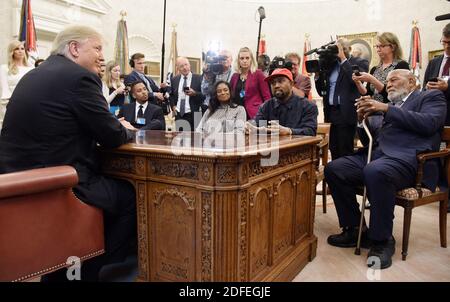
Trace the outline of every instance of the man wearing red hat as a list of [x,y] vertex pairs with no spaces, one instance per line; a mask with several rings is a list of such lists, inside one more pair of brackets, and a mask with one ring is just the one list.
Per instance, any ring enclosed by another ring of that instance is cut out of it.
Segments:
[[[292,73],[287,69],[286,68],[275,69],[271,75],[264,80],[270,83],[272,91],[274,97],[262,104],[255,118],[256,125],[269,132],[274,131],[278,131],[280,135],[298,135],[315,136],[317,128],[317,119],[318,111],[317,106],[306,99],[293,94],[293,89],[294,83]],[[248,129],[254,129],[254,126],[249,124]]]

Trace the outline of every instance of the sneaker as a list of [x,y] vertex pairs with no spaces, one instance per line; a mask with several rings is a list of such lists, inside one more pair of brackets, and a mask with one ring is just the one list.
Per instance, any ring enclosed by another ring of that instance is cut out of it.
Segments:
[[386,269],[392,265],[392,257],[395,253],[395,240],[392,236],[390,239],[382,241],[373,241],[373,244],[369,251],[368,255],[368,259],[367,266],[375,269]]
[[[333,246],[345,248],[356,247],[358,238],[358,228],[347,227],[343,229],[342,233],[328,236],[327,243]],[[361,241],[361,248],[370,248],[370,241],[367,235],[367,230],[362,232]]]

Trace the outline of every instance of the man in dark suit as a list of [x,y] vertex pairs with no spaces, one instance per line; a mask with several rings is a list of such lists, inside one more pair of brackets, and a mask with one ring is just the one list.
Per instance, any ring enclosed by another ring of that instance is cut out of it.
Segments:
[[427,67],[424,78],[424,90],[436,89],[442,91],[446,97],[447,103],[447,114],[445,126],[450,126],[450,91],[449,86],[450,80],[449,76],[450,62],[450,22],[444,27],[441,39],[441,43],[444,48],[444,54],[437,57],[430,61]]
[[118,118],[125,118],[125,120],[129,122],[136,128],[143,130],[165,130],[165,121],[162,109],[158,106],[148,102],[148,92],[144,83],[139,81],[131,85],[130,93],[136,101],[132,103],[124,105],[119,113]]
[[316,88],[319,94],[323,97],[323,101],[325,122],[331,123],[330,136],[330,149],[333,160],[353,153],[354,145],[354,138],[356,130],[357,119],[355,105],[355,100],[360,97],[357,87],[352,79],[352,66],[356,64],[361,72],[367,72],[369,66],[368,61],[357,57],[350,57],[351,47],[347,39],[338,39],[337,44],[339,51],[336,62],[331,65],[328,75],[321,73],[316,81]]
[[201,107],[206,97],[201,92],[202,76],[191,72],[190,64],[187,58],[179,57],[176,63],[179,75],[173,78],[172,83],[172,89],[170,97],[170,102],[176,121],[176,128],[178,132],[180,130],[185,131],[194,131],[202,118]]
[[[438,151],[440,144],[440,134],[445,121],[446,104],[444,96],[441,91],[433,90],[424,92],[416,91],[416,79],[410,71],[398,69],[390,72],[387,78],[387,86],[388,97],[391,103],[381,103],[367,97],[362,97],[357,104],[358,119],[361,120],[376,112],[383,112],[384,119],[378,132],[378,136],[374,138],[374,146],[371,163],[367,164],[367,150],[332,161],[325,167],[325,178],[330,188],[343,232],[337,235],[328,236],[328,244],[339,247],[356,247],[360,217],[361,215],[356,198],[356,188],[365,185],[367,189],[367,195],[371,205],[369,230],[363,230],[363,242],[362,247],[367,247],[369,238],[373,241],[368,256],[380,258],[381,269],[389,267],[392,262],[391,258],[395,251],[395,241],[392,235],[395,201],[396,192],[407,187],[413,186],[417,170],[417,154],[426,151]],[[431,162],[424,170],[424,186],[434,191],[438,182],[438,166],[436,162]],[[372,266],[373,262],[369,261],[368,266]]]
[[134,69],[131,73],[125,77],[124,82],[126,86],[130,86],[134,83],[138,81],[142,81],[145,85],[149,94],[149,101],[156,104],[160,105],[163,110],[164,114],[169,114],[166,105],[167,101],[163,89],[159,88],[155,81],[149,77],[145,75],[145,55],[141,53],[137,53],[132,55],[130,61],[130,66]]
[[[107,103],[102,94],[101,81],[98,76],[102,55],[102,36],[93,29],[83,26],[71,26],[59,33],[54,42],[51,55],[45,62],[22,78],[14,92],[8,106],[0,138],[0,174],[30,169],[62,165],[72,165],[76,170],[80,181],[73,190],[76,196],[82,201],[104,210],[105,244],[106,253],[83,263],[81,273],[82,280],[93,281],[98,279],[98,273],[102,265],[123,260],[128,252],[130,240],[136,236],[136,220],[135,195],[133,186],[122,180],[106,178],[100,174],[98,159],[96,153],[97,144],[107,148],[115,148],[125,143],[134,137],[134,128],[126,121],[119,122],[109,111]],[[46,280],[67,280],[65,271],[61,270],[43,277]]]

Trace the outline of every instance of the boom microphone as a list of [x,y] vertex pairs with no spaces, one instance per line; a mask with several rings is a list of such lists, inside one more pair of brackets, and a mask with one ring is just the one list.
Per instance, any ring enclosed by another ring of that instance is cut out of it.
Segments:
[[449,20],[450,18],[450,14],[443,14],[445,15],[440,15],[435,17],[435,21]]

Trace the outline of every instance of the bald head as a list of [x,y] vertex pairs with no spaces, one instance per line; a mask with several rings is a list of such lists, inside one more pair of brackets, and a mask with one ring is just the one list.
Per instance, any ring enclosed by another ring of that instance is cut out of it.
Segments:
[[339,38],[336,43],[342,46],[344,53],[347,58],[349,58],[351,50],[351,48],[350,41],[348,39],[344,38]]
[[184,76],[187,76],[191,71],[191,69],[189,61],[186,57],[178,57],[176,61],[177,70]]
[[388,98],[391,102],[396,103],[401,101],[413,91],[416,89],[416,79],[414,75],[411,71],[403,69],[398,69],[390,72],[387,77],[386,91],[388,92]]

